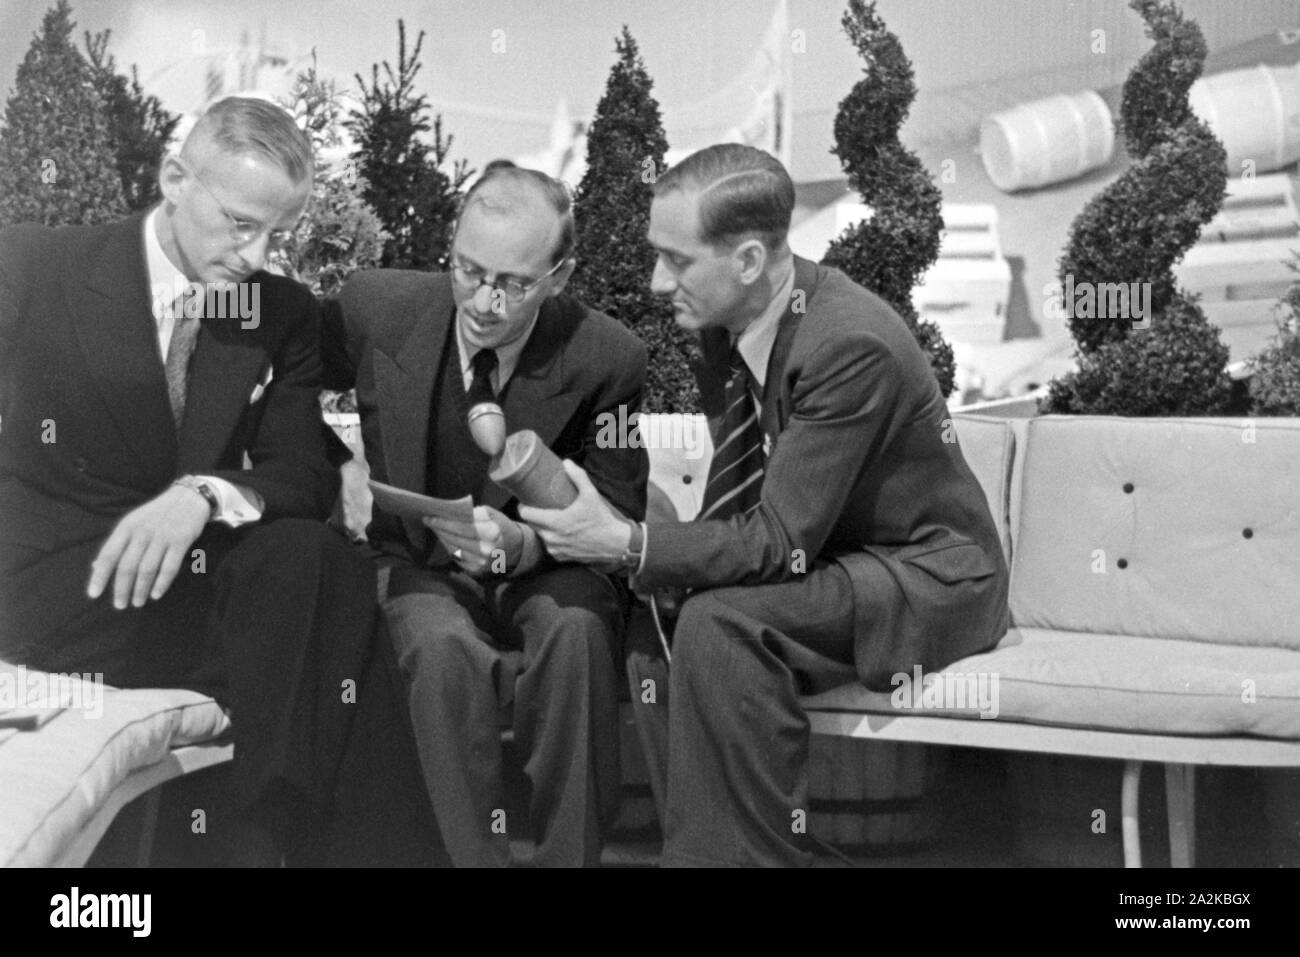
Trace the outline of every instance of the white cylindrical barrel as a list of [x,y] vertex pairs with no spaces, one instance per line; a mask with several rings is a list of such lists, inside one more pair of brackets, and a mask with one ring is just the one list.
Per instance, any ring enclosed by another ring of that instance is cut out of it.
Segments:
[[1189,94],[1190,105],[1196,114],[1209,125],[1226,147],[1228,175],[1236,176],[1249,168],[1251,174],[1277,169],[1300,159],[1300,64],[1290,67],[1272,67],[1264,65],[1203,77],[1194,83]]
[[990,180],[1005,192],[1042,186],[1070,179],[1108,163],[1113,155],[1115,140],[1113,119],[1105,101],[1094,91],[1086,90],[1070,95],[1063,94],[1025,103],[985,118],[981,125],[980,146],[983,163]]

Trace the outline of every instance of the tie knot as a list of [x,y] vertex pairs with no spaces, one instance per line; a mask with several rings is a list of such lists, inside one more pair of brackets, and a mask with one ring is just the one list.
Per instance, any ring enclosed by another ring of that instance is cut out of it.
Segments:
[[480,349],[471,360],[471,365],[475,376],[487,376],[497,368],[498,358],[494,349]]

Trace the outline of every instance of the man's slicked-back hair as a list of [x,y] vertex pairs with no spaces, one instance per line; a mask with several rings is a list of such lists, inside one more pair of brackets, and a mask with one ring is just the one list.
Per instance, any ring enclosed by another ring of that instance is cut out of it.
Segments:
[[700,240],[711,245],[734,241],[748,235],[757,235],[769,250],[775,252],[785,247],[795,202],[794,186],[786,169],[776,158],[761,150],[744,144],[727,143],[713,145],[693,153],[658,177],[654,187],[654,196],[661,196],[674,190],[699,191]]
[[538,170],[520,167],[508,160],[498,159],[487,163],[482,174],[462,199],[459,210],[457,226],[467,210],[474,204],[480,204],[495,212],[506,212],[515,208],[521,191],[528,190],[543,199],[555,212],[560,220],[561,236],[550,260],[553,266],[572,256],[575,248],[575,229],[571,192],[564,183]]
[[314,172],[311,140],[297,126],[292,116],[280,106],[262,99],[247,97],[228,97],[213,104],[196,122],[182,148],[182,155],[191,160],[198,160],[192,154],[195,144],[210,141],[223,152],[233,155],[255,154],[275,163],[296,185],[310,178]]

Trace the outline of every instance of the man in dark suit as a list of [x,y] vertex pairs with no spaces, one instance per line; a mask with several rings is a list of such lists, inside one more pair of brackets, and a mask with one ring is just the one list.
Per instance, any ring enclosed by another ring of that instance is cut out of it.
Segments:
[[[649,459],[639,445],[601,440],[601,426],[637,414],[644,385],[647,355],[639,340],[616,322],[561,293],[574,268],[572,210],[564,185],[536,171],[495,163],[465,197],[455,232],[449,275],[383,270],[353,276],[326,312],[327,335],[346,349],[325,349],[340,372],[331,385],[346,387],[355,378],[365,449],[373,479],[440,498],[474,497],[474,523],[402,519],[376,508],[368,533],[387,581],[384,606],[409,689],[409,703],[428,787],[447,849],[456,865],[500,866],[510,862],[508,836],[528,829],[505,820],[501,775],[499,709],[513,697],[513,732],[533,788],[529,814],[538,865],[593,865],[599,862],[602,829],[617,808],[619,781],[616,675],[624,608],[620,592],[608,575],[582,565],[560,564],[547,555],[533,529],[518,520],[515,500],[488,478],[489,458],[474,443],[466,421],[469,408],[485,400],[499,403],[510,431],[532,429],[557,454],[582,462],[609,503],[630,521],[643,518]],[[517,676],[503,665],[501,648],[522,649],[522,670]]]
[[657,522],[632,532],[612,515],[580,468],[567,466],[581,494],[567,511],[520,510],[556,558],[603,562],[628,550],[640,553],[637,589],[690,588],[674,630],[668,696],[642,693],[663,674],[643,653],[629,659],[635,701],[651,756],[668,754],[655,789],[665,794],[665,865],[805,864],[811,859],[796,825],[807,817],[809,724],[797,698],[858,678],[870,688],[889,691],[893,674],[935,669],[996,643],[1007,627],[1007,570],[983,495],[954,440],[947,411],[927,361],[902,319],[884,302],[837,271],[793,256],[786,241],[795,191],[781,163],[757,149],[731,144],[703,149],[672,168],[655,184],[648,239],[659,255],[651,288],[671,298],[679,325],[699,332],[704,361],[695,370],[716,444],[700,518],[691,523]]
[[16,226],[0,233],[0,657],[47,671],[99,672],[109,685],[187,687],[211,694],[231,710],[234,739],[232,861],[411,863],[403,828],[432,823],[415,768],[413,745],[396,697],[399,676],[384,643],[374,641],[377,607],[372,576],[344,540],[321,523],[337,496],[337,473],[329,464],[317,398],[320,384],[319,309],[307,288],[261,270],[266,255],[299,221],[311,192],[311,145],[283,109],[259,100],[232,98],[214,104],[159,173],[163,202],[146,215],[99,227]]

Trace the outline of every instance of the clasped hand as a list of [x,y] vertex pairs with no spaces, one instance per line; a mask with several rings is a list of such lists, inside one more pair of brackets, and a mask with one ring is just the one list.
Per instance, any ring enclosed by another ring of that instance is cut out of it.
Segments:
[[498,574],[514,569],[521,557],[525,534],[519,524],[491,506],[481,505],[474,508],[472,522],[454,522],[435,517],[425,517],[422,522],[438,539],[454,560],[466,573],[476,577],[494,573]]
[[124,610],[128,603],[139,609],[148,601],[161,599],[173,582],[192,544],[201,534],[209,519],[210,507],[207,501],[193,490],[179,486],[172,486],[161,494],[123,516],[101,548],[92,563],[87,595],[92,600],[99,599],[112,576],[114,608]]
[[598,491],[585,471],[570,460],[564,460],[563,465],[578,491],[577,499],[564,509],[558,510],[520,506],[520,517],[536,529],[550,554],[559,561],[576,562],[601,566],[617,561],[629,545],[632,529],[628,521],[620,516]]

